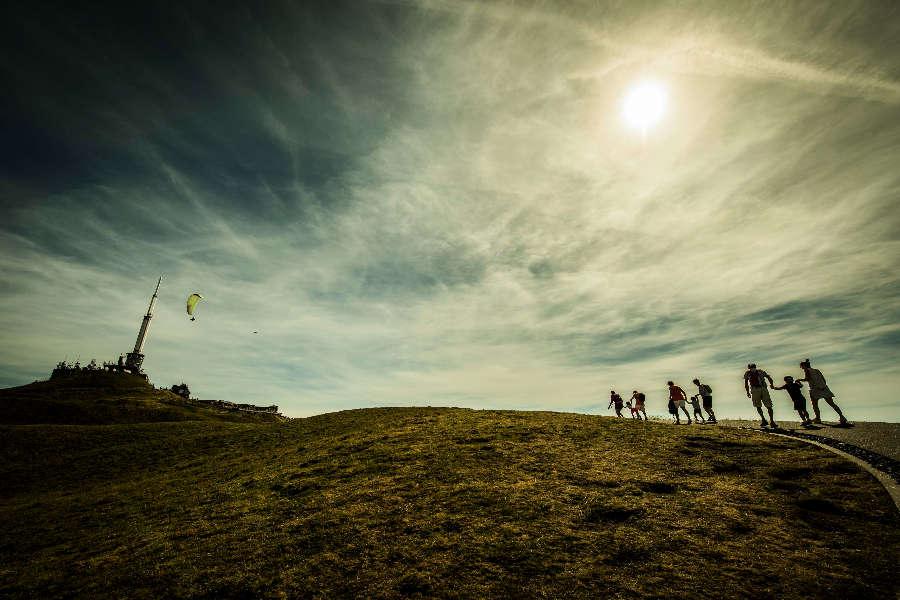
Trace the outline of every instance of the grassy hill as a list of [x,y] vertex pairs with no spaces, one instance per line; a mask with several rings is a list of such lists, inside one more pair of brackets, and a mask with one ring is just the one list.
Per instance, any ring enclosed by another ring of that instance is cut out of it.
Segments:
[[198,406],[167,390],[154,388],[143,378],[132,374],[98,371],[80,371],[66,377],[37,382],[23,386],[0,390],[0,424],[74,424],[78,425],[138,423],[201,420],[236,422],[279,422],[276,416],[223,413]]
[[47,425],[0,425],[0,596],[14,598],[365,598],[369,600],[409,598],[662,598],[873,598],[897,599],[900,588],[895,570],[900,554],[900,517],[886,492],[867,472],[816,446],[746,431],[668,425],[573,414],[428,408],[387,408],[339,412],[277,424],[177,422],[95,426]]

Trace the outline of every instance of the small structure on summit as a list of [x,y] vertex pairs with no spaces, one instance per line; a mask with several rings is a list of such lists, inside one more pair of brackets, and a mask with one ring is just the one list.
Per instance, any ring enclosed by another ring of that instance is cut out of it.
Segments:
[[145,343],[152,314],[157,300],[157,296],[161,281],[161,276],[153,296],[147,313],[144,317],[134,349],[123,358],[121,355],[117,363],[110,363],[104,362],[103,366],[104,370],[129,372],[138,375],[147,376],[142,374],[141,369],[144,358],[142,351]]

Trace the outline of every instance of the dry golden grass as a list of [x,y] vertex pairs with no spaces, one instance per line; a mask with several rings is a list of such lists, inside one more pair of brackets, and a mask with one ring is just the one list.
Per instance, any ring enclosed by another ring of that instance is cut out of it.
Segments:
[[897,598],[899,587],[893,569],[900,555],[900,519],[886,492],[869,474],[821,448],[744,431],[635,422],[575,414],[424,408],[350,410],[274,425],[190,422],[102,426],[5,426],[0,429],[0,566],[0,596],[28,598],[453,598]]

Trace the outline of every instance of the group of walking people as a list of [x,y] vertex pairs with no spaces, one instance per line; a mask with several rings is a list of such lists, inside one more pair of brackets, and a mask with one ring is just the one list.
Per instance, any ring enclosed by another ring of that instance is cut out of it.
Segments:
[[[680,417],[679,408],[686,415],[688,425],[694,422],[714,424],[717,422],[712,407],[712,388],[707,384],[702,384],[696,377],[692,382],[698,386],[698,393],[692,396],[689,401],[685,391],[670,380],[668,384],[670,393],[669,404],[669,411],[675,418],[680,425]],[[622,413],[623,408],[629,408],[632,419],[643,420],[648,420],[645,408],[645,394],[634,390],[631,399],[625,402],[619,394],[612,390],[608,408],[614,407],[618,417],[625,417]],[[686,405],[688,401],[693,405],[694,421],[687,410]],[[704,410],[708,413],[705,419],[703,415]]]
[[[784,385],[776,387],[771,377],[753,363],[749,364],[744,376],[744,388],[761,419],[761,427],[776,427],[769,389],[787,391],[800,418],[803,426],[822,423],[818,401],[823,400],[837,412],[840,424],[845,425],[849,423],[834,400],[834,395],[828,387],[825,378],[819,370],[812,368],[808,358],[800,363],[805,377],[796,380],[790,375],[784,376]],[[697,423],[710,424],[718,423],[712,408],[712,387],[696,378],[692,381],[698,387],[698,392],[689,398],[686,392],[672,381],[668,381],[669,393],[668,411],[674,417],[676,425],[681,423],[680,410],[687,417],[687,424]],[[645,408],[645,394],[634,390],[631,398],[627,402],[612,389],[608,409],[614,407],[617,416],[625,418],[622,413],[623,407],[630,410],[632,419],[648,420]],[[806,399],[802,392],[804,381],[809,387],[809,397],[816,417],[811,419],[806,407]],[[693,420],[687,408],[688,402],[693,407]],[[769,415],[767,421],[762,409],[764,405]],[[703,411],[708,414],[704,418]]]
[[[787,391],[792,399],[794,408],[798,413],[804,426],[822,423],[819,405],[819,400],[823,400],[836,411],[839,417],[839,424],[844,425],[849,423],[834,400],[834,395],[828,387],[825,378],[819,370],[812,367],[808,358],[799,364],[804,373],[804,377],[796,380],[790,375],[783,376],[783,386],[776,386],[768,373],[756,367],[754,363],[749,364],[744,376],[744,385],[747,395],[751,400],[761,419],[761,427],[777,427],[774,418],[772,403],[768,389]],[[809,386],[809,397],[813,407],[815,418],[811,419],[806,407],[806,397],[802,394],[803,381]],[[767,422],[762,410],[763,405],[767,410],[769,418]],[[766,388],[766,381],[770,384]]]
[[630,400],[624,402],[621,396],[613,390],[611,393],[609,408],[614,406],[618,417],[625,417],[622,413],[623,407],[630,410],[632,419],[643,420],[648,420],[645,408],[645,394],[639,392],[635,389]]
[[[688,398],[687,393],[672,381],[667,382],[669,389],[669,398],[668,411],[675,418],[676,424],[680,424],[680,411],[684,411],[688,425],[692,422],[713,424],[717,423],[712,407],[712,388],[707,384],[703,384],[696,378],[692,381],[698,388],[698,393]],[[686,406],[689,401],[693,409],[694,420],[692,420]],[[700,399],[702,399],[702,408],[707,412],[708,418],[704,419]]]

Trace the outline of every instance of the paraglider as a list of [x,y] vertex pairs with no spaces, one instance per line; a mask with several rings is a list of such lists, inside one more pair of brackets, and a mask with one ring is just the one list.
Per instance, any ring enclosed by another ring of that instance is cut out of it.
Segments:
[[195,308],[198,302],[203,296],[195,293],[190,296],[187,302],[187,313],[192,316],[191,321],[195,321],[193,314]]

